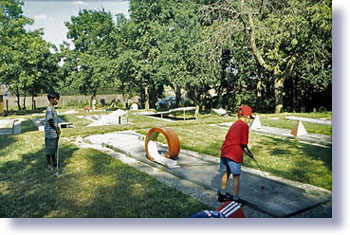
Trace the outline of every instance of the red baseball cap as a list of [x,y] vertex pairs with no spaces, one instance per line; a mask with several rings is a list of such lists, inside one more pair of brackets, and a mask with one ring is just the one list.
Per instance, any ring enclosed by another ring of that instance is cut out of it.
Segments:
[[249,115],[251,119],[255,119],[254,118],[252,115],[252,108],[246,105],[243,105],[239,107],[237,111],[237,114],[238,116]]

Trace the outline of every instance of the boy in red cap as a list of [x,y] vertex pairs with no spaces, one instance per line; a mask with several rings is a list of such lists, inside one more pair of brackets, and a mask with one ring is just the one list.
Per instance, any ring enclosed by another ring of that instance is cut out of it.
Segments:
[[[249,157],[254,158],[248,147],[249,129],[248,125],[251,119],[255,119],[252,115],[252,109],[248,106],[244,105],[239,107],[237,113],[238,119],[230,128],[226,135],[224,143],[222,145],[220,160],[220,173],[222,174],[221,187],[218,191],[218,201],[222,202],[234,200],[234,201],[241,202],[238,196],[239,192],[239,186],[241,169],[241,165],[243,162],[243,152],[245,152]],[[231,173],[233,176],[233,196],[226,192],[227,182]]]

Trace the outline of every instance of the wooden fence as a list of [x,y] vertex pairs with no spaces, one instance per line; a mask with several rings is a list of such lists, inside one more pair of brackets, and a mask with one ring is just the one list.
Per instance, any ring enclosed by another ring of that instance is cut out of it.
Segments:
[[[63,107],[72,104],[84,104],[85,102],[86,106],[88,106],[90,101],[90,96],[60,96],[59,106]],[[117,94],[115,95],[97,95],[96,98],[97,104],[102,104],[103,102],[107,105],[111,104],[112,100],[116,100],[117,102],[122,103],[124,102],[122,96],[123,95]],[[17,98],[12,96],[11,96],[6,99],[4,99],[4,108],[6,111],[6,108],[11,109],[17,109]],[[39,97],[35,97],[35,101],[36,107],[44,107],[48,105],[48,101],[47,96],[37,96]],[[32,98],[30,97],[26,97],[25,103],[27,109],[31,109],[32,105]],[[128,99],[129,106],[133,103],[137,103],[139,102],[139,98],[140,97],[136,96]],[[20,104],[23,109],[24,100],[24,97],[20,97]]]

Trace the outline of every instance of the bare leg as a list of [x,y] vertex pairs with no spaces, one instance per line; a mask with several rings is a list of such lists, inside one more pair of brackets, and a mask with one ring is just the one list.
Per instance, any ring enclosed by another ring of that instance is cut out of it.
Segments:
[[57,162],[56,161],[56,157],[54,153],[51,157],[52,157],[53,166],[56,167]]
[[47,158],[48,168],[51,168],[51,160],[50,155],[47,155],[46,158]]
[[240,176],[241,175],[233,175],[233,191],[234,195],[232,196],[238,196],[239,192]]
[[222,177],[221,184],[221,190],[224,191],[226,190],[227,183],[228,179],[228,175],[227,172],[225,172]]

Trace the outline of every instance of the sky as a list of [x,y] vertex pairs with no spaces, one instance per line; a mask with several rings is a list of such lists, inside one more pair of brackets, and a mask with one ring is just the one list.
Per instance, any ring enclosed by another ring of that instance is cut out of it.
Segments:
[[120,13],[124,14],[129,19],[129,1],[121,0],[47,0],[23,0],[24,4],[23,9],[23,15],[33,19],[35,24],[26,27],[27,30],[32,30],[42,28],[44,29],[43,39],[54,44],[59,48],[59,45],[66,41],[71,42],[66,37],[67,29],[63,22],[70,22],[71,16],[78,16],[79,10],[86,9],[99,10],[103,9],[111,12],[115,19],[115,15]]

